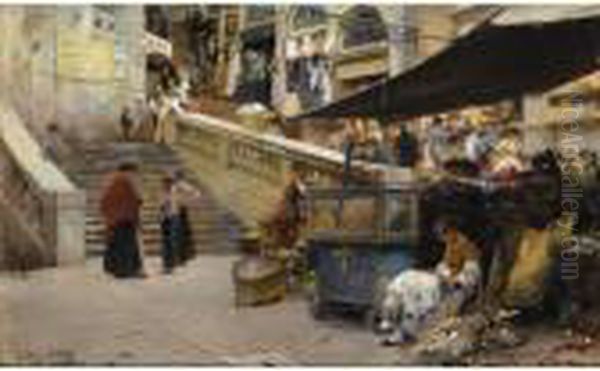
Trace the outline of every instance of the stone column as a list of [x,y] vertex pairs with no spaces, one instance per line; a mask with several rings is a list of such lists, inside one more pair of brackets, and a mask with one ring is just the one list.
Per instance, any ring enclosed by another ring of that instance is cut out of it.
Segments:
[[145,15],[142,5],[127,5],[116,7],[115,16],[115,64],[116,74],[115,78],[116,92],[115,103],[119,111],[122,106],[126,104],[132,104],[136,97],[145,97],[145,54],[143,46],[143,41],[145,29]]
[[227,13],[228,9],[227,6],[222,6],[219,10],[218,30],[217,41],[217,48],[218,52],[216,69],[217,73],[217,86],[218,90],[217,94],[220,96],[225,96],[227,91],[228,54],[229,50],[228,51],[227,28]]
[[[8,78],[7,69],[9,60],[10,60],[7,40],[8,34],[7,30],[9,25],[8,19],[10,15],[11,6],[6,5],[2,5],[0,8],[0,27],[5,31],[0,34],[0,81],[7,82]],[[0,91],[0,101],[6,101],[8,89],[2,88]]]
[[288,6],[284,5],[276,5],[275,26],[275,41],[274,60],[271,95],[271,102],[276,111],[281,112],[284,106],[287,88],[286,80],[287,76],[286,71],[286,62],[285,53],[287,22]]
[[2,87],[2,93],[1,97],[23,117],[29,117],[28,112],[27,98],[30,92],[30,79],[29,72],[30,64],[29,55],[26,50],[27,41],[24,30],[24,23],[26,19],[26,6],[14,5],[4,5],[0,7],[0,25],[2,28],[0,39],[1,43],[2,57],[0,63]]
[[56,36],[57,18],[55,6],[36,6],[28,8],[28,13],[29,22],[36,25],[30,31],[29,49],[31,62],[30,67],[30,87],[31,93],[28,98],[31,112],[31,116],[30,129],[33,129],[40,133],[45,133],[45,127],[52,121],[56,121],[56,72],[55,68],[56,64]]
[[414,10],[412,5],[390,5],[385,7],[383,15],[385,17],[389,32],[389,73],[390,77],[398,75],[411,65],[416,57],[416,46],[414,42],[413,32],[414,20]]

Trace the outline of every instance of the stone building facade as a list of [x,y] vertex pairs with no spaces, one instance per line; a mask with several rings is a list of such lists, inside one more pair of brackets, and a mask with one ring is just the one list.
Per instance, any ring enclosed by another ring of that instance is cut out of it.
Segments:
[[455,32],[453,14],[456,6],[374,5],[336,5],[231,6],[222,8],[219,49],[220,80],[230,82],[223,85],[222,93],[233,94],[256,64],[248,63],[245,58],[255,58],[254,51],[265,55],[268,74],[261,74],[259,70],[250,72],[266,78],[263,83],[270,92],[268,103],[286,116],[309,110],[351,94],[365,87],[401,72],[436,52],[453,39]]
[[3,81],[2,98],[16,109],[18,113],[31,129],[42,133],[48,123],[57,122],[65,133],[86,139],[92,139],[114,136],[119,115],[124,105],[133,103],[136,99],[144,97],[145,57],[143,48],[144,20],[142,6],[98,6],[88,5],[66,6],[7,6],[0,6],[0,24],[4,31],[0,36],[1,59],[0,72]]

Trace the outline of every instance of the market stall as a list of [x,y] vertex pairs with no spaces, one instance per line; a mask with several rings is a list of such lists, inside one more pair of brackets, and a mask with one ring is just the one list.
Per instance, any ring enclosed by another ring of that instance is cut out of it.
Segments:
[[[443,249],[434,231],[438,224],[459,228],[479,249],[484,289],[479,297],[486,308],[494,311],[505,305],[527,308],[540,305],[558,257],[556,234],[564,225],[556,221],[561,215],[561,174],[559,156],[551,152],[538,153],[529,164],[522,159],[511,140],[519,134],[518,128],[500,130],[495,146],[485,157],[486,167],[478,167],[462,160],[436,169],[434,174],[414,172],[415,184],[424,185],[418,210],[421,236],[415,256],[418,265],[428,270],[440,260]],[[519,7],[509,7],[501,13],[481,24],[469,33],[458,38],[445,50],[404,73],[340,101],[296,117],[296,122],[306,118],[377,118],[386,121],[436,114],[471,106],[486,105],[517,98],[529,93],[544,91],[594,71],[599,68],[600,44],[596,36],[600,31],[600,16],[596,13],[579,12],[575,14],[521,14]],[[339,196],[342,203],[349,185],[343,181]],[[347,151],[347,162],[351,162],[352,140]]]

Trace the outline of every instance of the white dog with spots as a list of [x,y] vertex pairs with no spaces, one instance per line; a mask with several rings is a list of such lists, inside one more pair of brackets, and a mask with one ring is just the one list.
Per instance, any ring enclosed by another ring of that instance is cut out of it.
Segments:
[[472,299],[477,295],[481,277],[481,271],[475,254],[469,252],[473,247],[467,239],[455,232],[450,232],[447,236],[447,244],[446,255],[433,272],[429,271],[412,269],[404,271],[397,276],[387,285],[383,299],[380,306],[380,321],[377,329],[387,335],[383,340],[385,344],[395,344],[415,339],[421,330],[435,317],[442,317],[449,313],[457,313]]
[[442,298],[442,287],[440,277],[431,272],[418,270],[407,270],[398,275],[387,287],[381,307],[381,319],[378,330],[390,335],[383,340],[388,344],[394,344],[409,340],[415,336],[426,321],[437,310]]

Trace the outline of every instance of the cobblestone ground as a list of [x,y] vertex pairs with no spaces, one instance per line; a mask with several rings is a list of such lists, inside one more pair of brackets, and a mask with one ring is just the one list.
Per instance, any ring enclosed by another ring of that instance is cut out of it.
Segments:
[[[265,307],[236,309],[233,305],[233,291],[229,273],[234,256],[201,256],[171,276],[164,276],[159,273],[159,260],[148,259],[149,278],[142,280],[115,280],[102,273],[100,259],[91,259],[84,266],[36,271],[25,276],[5,273],[0,276],[0,363],[17,364],[226,365],[366,365],[411,364],[411,359],[405,349],[380,347],[371,333],[353,321],[315,322],[308,313],[305,301],[300,297],[292,297],[281,303]],[[469,364],[506,365],[599,365],[600,340],[589,341],[566,335],[564,329],[538,327],[526,330],[530,342],[519,348],[479,355],[470,359]]]
[[322,323],[314,321],[308,314],[305,301],[300,298],[291,298],[282,303],[266,307],[237,309],[233,307],[232,284],[230,278],[231,256],[201,256],[171,276],[163,276],[159,272],[157,259],[147,261],[149,277],[143,280],[115,280],[103,274],[100,259],[91,259],[83,266],[38,271],[25,276],[5,274],[0,277],[1,324],[0,335],[11,340],[6,346],[11,352],[8,362],[43,364],[255,364],[267,363],[307,365],[384,364],[409,362],[398,349],[379,347],[373,335],[359,325],[347,322]]

